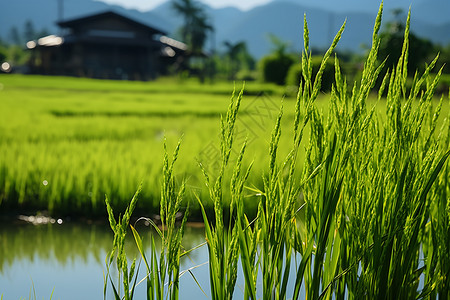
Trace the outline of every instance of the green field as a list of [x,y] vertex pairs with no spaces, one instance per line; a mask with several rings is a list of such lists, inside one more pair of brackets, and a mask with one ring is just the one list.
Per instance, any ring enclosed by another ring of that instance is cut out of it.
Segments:
[[[146,215],[157,214],[159,206],[163,151],[163,142],[166,138],[169,150],[182,138],[177,178],[187,180],[189,198],[193,199],[195,194],[208,196],[198,162],[202,163],[212,175],[217,175],[218,169],[220,116],[226,112],[234,87],[233,83],[200,84],[195,81],[163,78],[153,82],[133,82],[97,80],[74,78],[14,75],[1,75],[0,81],[0,205],[2,212],[23,213],[46,211],[58,216],[73,216],[96,217],[105,215],[104,200],[106,194],[117,208],[124,208],[139,184],[143,183],[142,197],[137,208],[139,212]],[[256,162],[248,182],[257,187],[261,187],[261,177],[268,160],[270,134],[282,102],[284,110],[280,151],[285,156],[290,148],[295,99],[283,96],[284,89],[278,86],[251,82],[246,84],[241,110],[237,120],[235,150],[232,154],[234,158],[244,140],[248,139],[248,148],[245,163]],[[326,112],[330,101],[328,95],[320,95],[316,105]],[[382,101],[377,104],[375,95],[371,105],[377,105],[377,113],[383,118],[385,105]],[[248,197],[248,209],[256,210],[256,201]],[[236,94],[242,87],[242,83],[236,83]],[[443,108],[444,115],[448,109],[447,101]],[[193,215],[200,216],[195,208]]]
[[[48,211],[53,215],[94,217],[105,215],[104,200],[106,193],[116,207],[123,208],[142,181],[143,185],[142,198],[138,205],[138,211],[147,215],[158,213],[163,152],[163,140],[167,139],[169,150],[182,138],[179,165],[176,173],[180,181],[186,177],[188,186],[188,197],[193,198],[195,194],[206,196],[203,178],[198,162],[202,163],[213,176],[218,170],[220,116],[226,112],[234,87],[233,83],[200,84],[195,81],[184,81],[163,78],[153,82],[133,82],[96,80],[75,78],[11,75],[1,75],[0,81],[0,206],[3,212],[25,212]],[[283,127],[287,127],[281,138],[281,151],[284,156],[290,145],[295,99],[283,97],[283,87],[250,82],[246,84],[242,106],[237,122],[234,158],[244,140],[248,139],[248,151],[245,162],[258,161],[250,176],[252,185],[261,187],[261,176],[266,165],[271,131],[282,102],[284,107]],[[329,103],[328,96],[322,94],[317,102],[319,107],[326,108]],[[384,103],[378,103],[380,115],[384,113]],[[236,94],[241,88],[243,83],[236,83]],[[251,208],[252,199],[247,199]]]
[[[0,206],[3,212],[34,212],[47,209],[53,214],[91,217],[105,215],[104,199],[106,193],[117,207],[125,206],[142,180],[143,192],[138,209],[147,214],[156,213],[159,205],[164,137],[171,148],[182,138],[177,178],[187,178],[191,198],[195,192],[201,195],[204,188],[203,178],[197,161],[201,161],[213,175],[216,170],[215,160],[218,156],[220,117],[226,110],[234,88],[233,83],[200,84],[195,81],[180,81],[176,79],[162,79],[152,82],[132,82],[95,80],[74,78],[8,75],[2,75],[0,80]],[[260,160],[266,156],[271,129],[281,103],[283,88],[265,84],[247,83],[242,108],[237,127],[237,145],[249,138],[249,160]],[[292,119],[294,100],[287,98],[284,102],[287,123]],[[252,177],[258,182],[262,176],[256,168]],[[238,93],[243,83],[236,83]]]

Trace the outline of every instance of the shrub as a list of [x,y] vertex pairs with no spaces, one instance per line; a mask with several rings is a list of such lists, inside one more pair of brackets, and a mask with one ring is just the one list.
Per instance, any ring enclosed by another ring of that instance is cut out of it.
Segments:
[[0,62],[1,62],[5,61],[7,54],[6,48],[1,45],[0,46]]
[[294,65],[295,60],[293,57],[286,55],[273,54],[263,57],[259,63],[259,68],[262,75],[262,80],[265,82],[269,82],[274,83],[280,85],[284,85],[285,83],[286,76],[291,66]]
[[[322,76],[322,81],[321,90],[325,92],[330,91],[333,83],[335,74],[334,65],[333,61],[328,60],[325,66],[324,72]],[[302,74],[302,68],[301,64],[293,64],[290,68],[287,75],[286,80],[286,85],[289,87],[293,87],[298,88]],[[320,67],[322,60],[322,56],[311,56],[312,70],[312,74],[313,78],[315,78]]]
[[251,81],[255,81],[257,78],[257,73],[256,71],[246,70],[242,70],[238,72],[237,71],[236,78],[239,81],[247,81],[245,82]]

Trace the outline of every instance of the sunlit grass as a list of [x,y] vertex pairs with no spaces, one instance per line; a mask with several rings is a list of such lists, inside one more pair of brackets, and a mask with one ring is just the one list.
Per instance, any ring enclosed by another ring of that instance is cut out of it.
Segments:
[[[167,138],[168,148],[173,146],[182,134],[189,142],[180,155],[179,172],[187,178],[189,186],[202,189],[201,172],[196,165],[199,157],[210,156],[210,163],[216,154],[218,125],[216,120],[227,108],[231,83],[219,83],[212,85],[201,85],[195,82],[180,82],[176,80],[162,79],[157,82],[143,83],[93,80],[74,78],[12,75],[0,77],[2,85],[0,119],[0,205],[6,210],[49,210],[55,214],[88,215],[94,216],[103,215],[103,194],[111,195],[111,202],[124,208],[129,195],[142,180],[149,189],[144,190],[137,209],[158,212],[159,200],[159,175],[162,162],[154,158],[162,156],[163,136]],[[258,139],[270,125],[270,115],[254,118],[249,111],[243,120],[249,120],[242,127],[244,135],[248,126],[257,128],[253,141],[256,157],[260,146],[265,147],[265,141]],[[272,95],[281,92],[278,87],[256,84],[249,84],[254,94],[248,95],[249,107],[258,97],[257,92],[265,91],[266,95],[275,99],[281,97]],[[269,99],[277,105],[278,100]]]
[[[215,161],[219,154],[218,118],[226,112],[233,83],[200,84],[190,81],[180,83],[176,80],[164,78],[155,82],[129,82],[94,80],[75,78],[13,75],[0,75],[2,86],[0,97],[0,205],[3,211],[28,211],[47,210],[56,215],[104,216],[103,197],[107,193],[117,209],[125,208],[126,202],[138,183],[142,181],[147,188],[142,191],[142,200],[138,203],[137,211],[157,213],[159,209],[159,176],[163,161],[157,158],[163,155],[163,136],[167,138],[168,147],[174,147],[181,135],[186,142],[180,154],[176,177],[186,177],[188,188],[186,197],[194,199],[193,189],[200,190],[203,196],[209,195],[203,184],[203,176],[196,162],[201,159],[210,173],[218,170]],[[246,85],[239,114],[236,123],[236,142],[231,155],[234,162],[237,158],[241,143],[248,137],[245,163],[255,160],[262,163],[254,166],[250,176],[255,184],[262,181],[260,174],[268,162],[267,152],[269,148],[271,128],[278,114],[283,90],[278,87],[251,82]],[[295,113],[295,98],[285,98],[281,127],[284,133],[290,132]],[[385,99],[378,101],[376,95],[371,94],[367,100],[368,106],[377,105],[374,113],[385,119]],[[329,95],[319,94],[316,103],[319,111],[328,115]],[[280,156],[287,155],[292,140],[286,133],[280,136]],[[192,205],[192,217],[202,218],[195,200]],[[256,201],[245,198],[248,203],[247,209],[257,210]],[[303,163],[304,147],[300,147],[299,164]],[[443,102],[442,113],[448,112],[448,102]],[[211,203],[205,203],[206,210],[212,210]],[[305,128],[305,139],[309,134],[309,128]],[[438,126],[442,125],[442,119],[438,119]]]

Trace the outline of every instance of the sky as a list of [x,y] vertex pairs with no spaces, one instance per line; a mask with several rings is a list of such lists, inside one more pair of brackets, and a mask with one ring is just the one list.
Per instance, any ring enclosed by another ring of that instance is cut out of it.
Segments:
[[[230,6],[234,6],[239,8],[243,10],[247,10],[252,8],[256,6],[262,5],[271,1],[269,0],[201,0],[199,1],[205,3],[214,8],[220,8]],[[154,8],[159,5],[170,0],[98,0],[106,3],[120,5],[126,8],[130,8],[135,9],[142,11],[147,11]]]

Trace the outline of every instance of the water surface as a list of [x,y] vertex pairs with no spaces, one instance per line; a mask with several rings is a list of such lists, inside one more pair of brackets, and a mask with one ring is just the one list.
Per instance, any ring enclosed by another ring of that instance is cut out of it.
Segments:
[[[4,300],[19,299],[50,299],[53,292],[52,299],[103,299],[103,295],[105,264],[105,258],[112,245],[113,232],[104,224],[85,224],[64,222],[63,224],[53,224],[41,225],[0,223],[0,293]],[[181,299],[198,298],[207,299],[188,272],[180,281]],[[183,258],[181,264],[181,270],[205,263],[207,259],[207,248],[204,246],[192,252],[189,257]],[[200,244],[204,241],[203,229],[188,227],[182,244],[188,249]],[[204,264],[192,271],[203,288],[208,294],[208,265]],[[130,234],[126,249],[130,258],[140,257]],[[143,226],[138,228],[149,251],[150,229]],[[145,299],[145,282],[136,289],[135,299]],[[142,264],[138,279],[145,276],[144,264]],[[113,299],[110,287],[107,299]]]
[[[105,259],[112,246],[113,234],[107,224],[92,224],[64,222],[60,224],[34,225],[16,222],[0,223],[0,294],[4,300],[31,299],[62,299],[66,300],[93,299],[103,299],[104,277],[106,270]],[[193,278],[188,271],[180,279],[180,299],[210,299],[208,255],[207,247],[205,244],[181,259],[180,271],[190,269],[197,282]],[[203,228],[187,226],[182,244],[186,250],[191,249],[205,242]],[[153,231],[141,224],[137,229],[143,239],[146,253],[150,258],[150,238]],[[243,298],[244,282],[242,267],[238,263],[238,276],[234,293],[234,298],[239,299]],[[288,298],[292,295],[299,256],[297,254],[292,261],[288,286]],[[130,232],[126,245],[126,251],[130,260],[135,257],[140,257]],[[145,281],[136,288],[135,299],[146,299]],[[261,298],[262,276],[260,268],[257,280],[257,297]],[[145,266],[142,262],[138,280],[144,278],[146,274]],[[113,299],[111,285],[108,285],[107,299]],[[303,289],[299,298],[305,298]],[[158,254],[160,245],[157,244]]]

